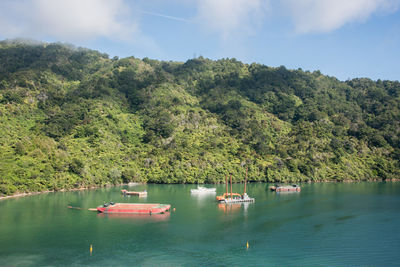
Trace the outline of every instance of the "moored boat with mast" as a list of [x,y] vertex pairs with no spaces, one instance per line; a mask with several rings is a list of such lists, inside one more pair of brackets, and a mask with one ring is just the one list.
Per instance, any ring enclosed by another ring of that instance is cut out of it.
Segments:
[[228,193],[228,179],[226,174],[226,192],[222,196],[218,196],[216,197],[217,201],[228,204],[239,203],[250,202],[254,202],[255,200],[254,198],[250,198],[247,194],[246,191],[247,177],[247,173],[248,171],[246,167],[246,174],[244,188],[244,192],[243,194],[235,193],[232,192],[232,175],[230,175],[230,193]]

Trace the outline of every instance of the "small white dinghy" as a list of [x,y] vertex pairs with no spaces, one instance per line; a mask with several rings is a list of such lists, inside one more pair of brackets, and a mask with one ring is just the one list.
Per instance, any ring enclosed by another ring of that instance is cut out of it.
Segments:
[[194,194],[212,193],[216,193],[216,188],[208,188],[200,186],[199,185],[197,189],[191,189],[191,193]]

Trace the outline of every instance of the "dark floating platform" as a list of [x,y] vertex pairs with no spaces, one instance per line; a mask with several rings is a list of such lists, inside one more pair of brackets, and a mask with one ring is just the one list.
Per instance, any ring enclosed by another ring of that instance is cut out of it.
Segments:
[[282,192],[299,192],[301,191],[301,187],[297,185],[291,185],[283,186],[277,185],[275,186],[269,187],[271,191]]

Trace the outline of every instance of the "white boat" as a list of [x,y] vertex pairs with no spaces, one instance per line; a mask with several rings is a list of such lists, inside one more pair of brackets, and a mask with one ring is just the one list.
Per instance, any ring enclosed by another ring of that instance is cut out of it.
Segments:
[[196,189],[191,189],[191,193],[194,194],[211,193],[216,193],[216,188],[205,188],[207,187],[198,186],[198,188]]

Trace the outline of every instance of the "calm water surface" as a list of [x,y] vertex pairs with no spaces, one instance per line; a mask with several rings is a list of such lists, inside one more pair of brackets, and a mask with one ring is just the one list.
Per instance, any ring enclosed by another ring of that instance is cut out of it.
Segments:
[[[53,193],[0,201],[0,266],[7,266],[156,266],[266,266],[270,265],[367,266],[395,266],[400,264],[400,183],[375,183],[335,184],[303,184],[301,193],[276,193],[268,191],[266,184],[248,184],[248,194],[256,199],[255,203],[232,205],[220,205],[215,202],[215,195],[195,196],[189,194],[194,185],[140,185],[128,188],[132,190],[148,190],[148,198],[122,197],[119,187],[79,192]],[[168,203],[177,210],[165,215],[139,216],[107,216],[86,210],[111,200],[117,202]],[[217,185],[217,192],[222,193],[225,189],[224,185]],[[234,185],[233,189],[238,192],[242,190],[243,185]],[[84,208],[80,210],[67,209],[68,205]],[[89,253],[90,244],[94,253]],[[246,241],[250,246],[246,250]]]

